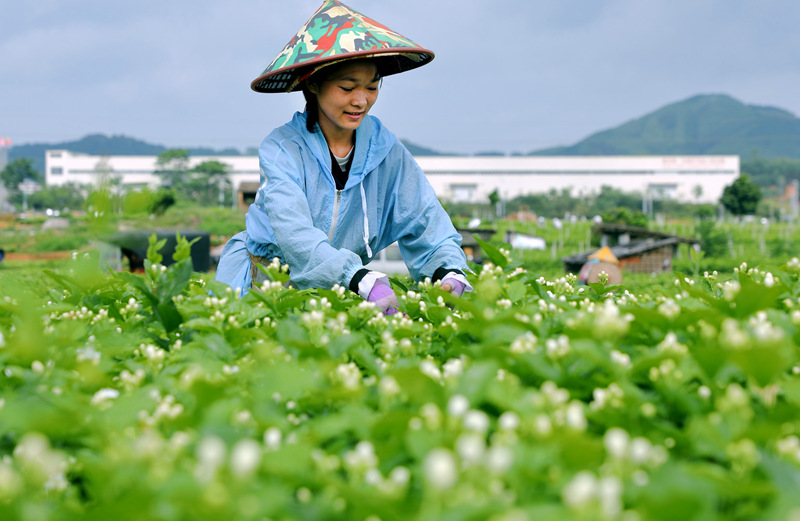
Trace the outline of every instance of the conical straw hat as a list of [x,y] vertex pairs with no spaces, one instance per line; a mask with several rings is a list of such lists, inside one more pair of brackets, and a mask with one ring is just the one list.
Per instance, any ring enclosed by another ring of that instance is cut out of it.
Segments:
[[289,92],[302,89],[301,83],[320,68],[340,61],[357,58],[378,58],[381,76],[403,72],[426,64],[434,58],[434,53],[394,31],[335,0],[326,0],[323,4],[263,72],[260,76],[251,83],[251,88],[258,92]]
[[596,251],[587,258],[592,259],[596,259],[603,262],[614,264],[620,263],[609,247],[605,246]]

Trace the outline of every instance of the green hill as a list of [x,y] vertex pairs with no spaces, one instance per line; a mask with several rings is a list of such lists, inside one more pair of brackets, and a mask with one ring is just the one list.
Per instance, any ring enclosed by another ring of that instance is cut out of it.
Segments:
[[571,146],[556,147],[532,152],[528,155],[668,155],[735,154],[745,158],[757,156],[765,158],[800,158],[800,119],[788,111],[774,107],[747,105],[727,95],[699,95],[664,107],[644,116],[611,129],[598,132]]
[[[57,149],[66,150],[73,152],[94,155],[156,155],[166,150],[165,146],[148,143],[144,141],[123,135],[108,136],[101,134],[90,134],[78,140],[56,143],[43,143],[16,145],[9,150],[9,161],[19,158],[27,158],[32,160],[34,168],[40,172],[44,172],[44,163],[45,151]],[[239,150],[232,148],[217,150],[205,147],[188,148],[190,155],[242,155]]]
[[[573,145],[534,151],[527,155],[682,155],[733,154],[741,156],[743,160],[785,158],[800,159],[800,118],[781,108],[745,104],[728,95],[716,94],[697,96],[671,104],[614,128],[600,131]],[[93,134],[76,141],[46,144],[32,144],[16,145],[9,150],[9,161],[22,157],[31,159],[39,172],[44,171],[44,154],[47,149],[62,149],[94,155],[157,155],[168,148],[122,135],[107,136],[100,134]],[[242,151],[232,148],[220,150],[200,147],[188,148],[190,155],[241,155]],[[449,155],[406,140],[401,140],[414,156]],[[501,152],[483,152],[475,155],[505,155]],[[251,148],[246,153],[255,153]]]

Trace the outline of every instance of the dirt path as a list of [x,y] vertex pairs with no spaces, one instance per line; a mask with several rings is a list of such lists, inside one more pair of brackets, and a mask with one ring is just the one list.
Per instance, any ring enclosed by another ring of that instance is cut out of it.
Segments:
[[29,253],[24,253],[6,252],[4,259],[6,261],[13,261],[18,262],[23,261],[53,260],[68,259],[72,253],[72,251],[51,251],[53,252]]

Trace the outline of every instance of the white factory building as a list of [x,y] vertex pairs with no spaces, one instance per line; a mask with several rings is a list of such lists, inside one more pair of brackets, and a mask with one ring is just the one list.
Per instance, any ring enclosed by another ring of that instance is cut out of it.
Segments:
[[[740,175],[739,156],[528,156],[420,156],[416,158],[440,199],[451,202],[487,202],[489,194],[496,190],[502,199],[509,200],[521,195],[567,189],[575,196],[599,191],[603,185],[625,191],[646,194],[653,198],[670,198],[682,201],[716,203],[725,189]],[[96,156],[51,149],[46,154],[45,172],[47,186],[68,184],[95,185],[111,179],[118,180],[125,188],[157,187],[161,179],[153,173],[156,169],[156,156]],[[188,168],[213,159],[229,166],[230,178],[235,191],[242,191],[244,186],[259,182],[259,165],[257,156],[191,156]]]

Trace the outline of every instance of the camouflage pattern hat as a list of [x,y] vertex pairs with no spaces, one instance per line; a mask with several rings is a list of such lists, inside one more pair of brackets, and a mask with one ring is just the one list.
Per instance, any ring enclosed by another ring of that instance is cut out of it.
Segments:
[[263,72],[260,76],[251,83],[251,88],[258,92],[290,92],[302,89],[302,82],[323,67],[346,60],[361,58],[375,58],[378,62],[379,71],[382,76],[403,72],[426,64],[434,58],[434,53],[336,0],[326,0],[323,4]]

